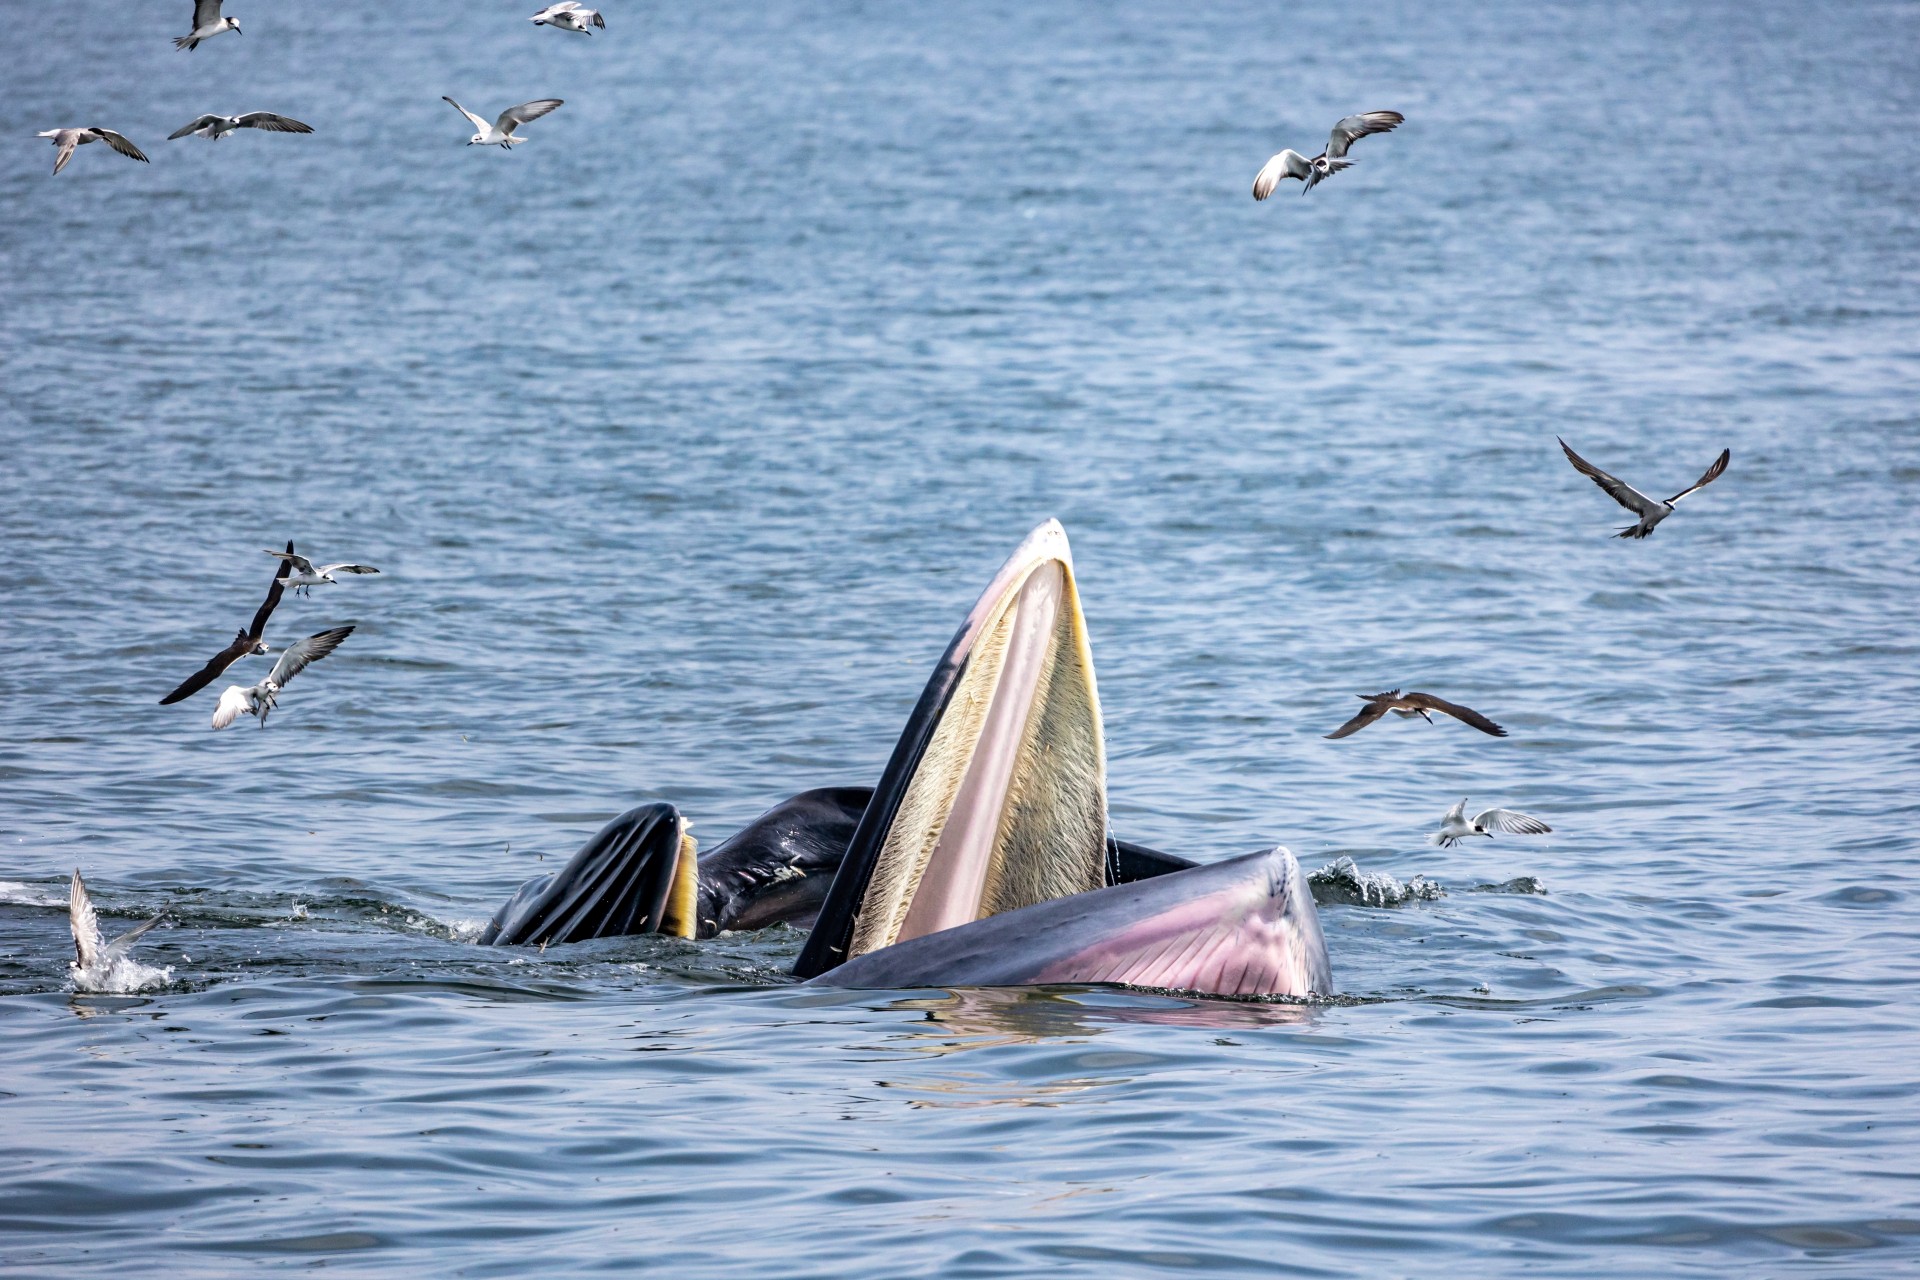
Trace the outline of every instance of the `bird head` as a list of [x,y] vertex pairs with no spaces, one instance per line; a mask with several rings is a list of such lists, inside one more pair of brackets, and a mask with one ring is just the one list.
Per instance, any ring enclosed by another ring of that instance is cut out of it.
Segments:
[[251,656],[262,656],[271,652],[270,646],[263,641],[258,641],[249,652]]
[[228,16],[224,18],[224,24],[236,34],[243,34],[238,19],[232,16]]
[[475,133],[468,141],[467,145],[471,146],[482,143],[485,139],[485,133]]

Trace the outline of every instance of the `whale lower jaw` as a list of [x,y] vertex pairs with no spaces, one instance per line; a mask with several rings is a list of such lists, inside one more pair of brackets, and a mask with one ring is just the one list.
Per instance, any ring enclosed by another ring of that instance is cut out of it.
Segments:
[[1306,996],[1331,994],[1333,986],[1325,943],[1305,875],[1288,849],[1280,847],[1214,864],[1044,902],[899,943],[850,960],[812,980],[815,984],[858,989],[1086,984],[1121,984],[1231,996]]

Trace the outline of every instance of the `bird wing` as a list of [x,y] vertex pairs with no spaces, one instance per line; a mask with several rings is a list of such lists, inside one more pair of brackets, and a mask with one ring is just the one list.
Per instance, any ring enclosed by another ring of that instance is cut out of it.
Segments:
[[361,575],[377,574],[381,571],[371,566],[352,563],[337,563],[323,566],[317,571],[322,574],[328,574],[338,571]]
[[1404,121],[1404,116],[1398,112],[1381,110],[1367,112],[1343,118],[1332,129],[1325,153],[1330,160],[1344,157],[1352,143],[1362,137],[1391,131]]
[[1482,830],[1495,831],[1514,834],[1547,834],[1552,830],[1547,824],[1529,815],[1501,808],[1495,808],[1481,812],[1474,820],[1475,827]]
[[1263,200],[1270,196],[1280,181],[1290,178],[1307,179],[1311,174],[1311,165],[1303,156],[1289,148],[1285,149],[1271,157],[1257,174],[1252,187],[1253,198]]
[[96,126],[88,130],[96,137],[105,142],[116,151],[122,155],[145,163],[149,162],[148,157],[129,139],[115,131]]
[[1507,737],[1507,731],[1480,713],[1469,708],[1426,693],[1414,692],[1407,695],[1405,702],[1410,707],[1442,712],[1492,736]]
[[443,95],[443,100],[451,105],[471,122],[478,130],[485,132],[491,129],[489,123],[480,117],[469,111],[450,97]]
[[240,658],[248,653],[253,646],[252,637],[239,636],[225,649],[213,657],[198,671],[184,681],[171,692],[160,700],[160,705],[171,705],[187,698],[207,685]]
[[1464,812],[1469,798],[1464,798],[1450,809],[1445,816],[1443,822],[1449,824],[1460,821],[1464,821]]
[[104,946],[96,914],[77,867],[70,883],[70,923],[76,950],[76,967],[83,969],[90,968],[99,958]]
[[1730,461],[1730,449],[1723,449],[1721,454],[1696,483],[1667,500],[1669,505],[1675,504],[1681,499],[1713,482],[1727,469]]
[[272,112],[258,111],[243,114],[235,118],[235,128],[256,128],[268,131],[292,133],[313,133],[312,127],[302,122]]
[[494,127],[504,134],[511,134],[517,126],[546,115],[563,104],[565,100],[553,99],[531,101],[509,108],[501,113]]
[[168,140],[174,140],[194,134],[203,129],[219,123],[224,117],[214,114],[203,114],[174,132],[168,136]]
[[[257,641],[263,637],[267,622],[283,595],[285,581],[289,574],[291,563],[283,558],[276,571],[265,600],[256,612],[249,629],[249,635]],[[292,554],[294,543],[289,539],[286,554]]]
[[241,715],[246,713],[249,704],[246,688],[236,685],[227,687],[222,693],[212,719],[212,727],[217,730],[227,728]]
[[61,131],[54,137],[57,148],[56,161],[52,171],[57,176],[69,162],[78,143],[78,131]]
[[220,11],[222,0],[196,0],[193,21],[194,31],[200,31],[219,22],[221,17]]
[[1560,438],[1561,447],[1576,470],[1594,480],[1599,487],[1622,506],[1643,516],[1663,509],[1661,504],[1650,498],[1608,473],[1587,462]]
[[137,941],[161,922],[167,913],[163,910],[151,918],[120,935],[107,944],[103,952],[103,958],[110,960],[121,955],[126,954]]
[[328,629],[303,639],[288,647],[281,655],[268,678],[271,683],[282,688],[310,664],[327,656],[355,629],[353,625]]
[[1383,701],[1372,701],[1357,714],[1333,732],[1324,736],[1329,739],[1339,739],[1349,736],[1383,717],[1387,709],[1387,703]]
[[590,21],[595,27],[605,30],[606,26],[603,15],[598,10],[590,10],[591,16]]
[[303,575],[313,575],[315,571],[313,563],[305,557],[296,554],[291,551],[283,552],[267,550],[263,553],[276,557],[289,564]]

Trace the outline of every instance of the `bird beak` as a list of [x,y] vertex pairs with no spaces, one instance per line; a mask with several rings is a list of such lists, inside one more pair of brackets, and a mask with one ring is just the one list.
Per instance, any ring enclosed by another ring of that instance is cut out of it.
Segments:
[[1431,718],[1431,717],[1425,710],[1421,710],[1420,713],[1423,719],[1430,724],[1434,723]]

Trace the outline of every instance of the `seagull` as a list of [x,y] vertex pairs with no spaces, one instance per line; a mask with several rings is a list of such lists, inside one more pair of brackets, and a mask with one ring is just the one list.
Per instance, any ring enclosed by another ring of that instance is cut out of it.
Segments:
[[115,131],[96,126],[95,127],[58,129],[39,132],[36,136],[52,139],[58,150],[53,172],[56,176],[68,164],[77,146],[98,141],[105,142],[121,155],[149,164],[148,158],[133,142]]
[[1436,711],[1449,715],[1491,736],[1506,737],[1507,731],[1483,715],[1471,709],[1423,692],[1413,692],[1403,696],[1396,690],[1370,695],[1358,695],[1368,704],[1363,710],[1333,732],[1324,736],[1330,739],[1344,738],[1377,721],[1390,711],[1404,718],[1420,717],[1432,723],[1429,712]]
[[1559,443],[1571,463],[1578,471],[1594,480],[1597,485],[1623,507],[1639,516],[1639,522],[1619,531],[1617,537],[1639,539],[1647,537],[1660,522],[1673,512],[1678,501],[1711,483],[1724,473],[1730,461],[1730,449],[1725,449],[1695,484],[1664,501],[1651,498],[1584,460],[1560,438]]
[[237,129],[252,128],[275,132],[309,134],[313,132],[310,126],[297,120],[270,112],[258,111],[230,116],[211,114],[202,115],[169,135],[169,140],[195,135],[215,139],[224,138]]
[[603,29],[607,27],[599,11],[582,7],[576,0],[561,0],[533,16],[531,20],[535,25],[550,25],[557,28],[590,35],[589,25]]
[[239,21],[232,17],[222,17],[220,13],[222,0],[195,0],[193,24],[195,28],[186,36],[176,38],[174,42],[177,49],[192,51],[202,41],[230,29],[236,34],[242,34]]
[[1430,837],[1431,842],[1442,847],[1450,847],[1473,835],[1491,836],[1495,831],[1512,834],[1548,834],[1552,829],[1537,818],[1511,810],[1496,808],[1483,811],[1469,821],[1464,814],[1468,799],[1464,798],[1445,815],[1440,831]]
[[135,989],[146,983],[140,980],[158,974],[163,982],[166,975],[136,964],[132,982],[113,982],[111,972],[126,960],[133,944],[163,920],[165,910],[109,942],[102,937],[97,916],[77,867],[70,883],[70,921],[76,956],[70,971],[76,987],[89,990]]
[[308,558],[292,553],[290,544],[287,552],[266,550],[265,553],[289,563],[296,572],[286,580],[286,584],[310,596],[312,586],[324,583],[338,583],[332,575],[336,572],[346,572],[358,575],[379,574],[379,570],[375,567],[353,563],[339,563],[317,566]]
[[499,145],[509,150],[514,143],[527,140],[514,132],[516,127],[545,115],[562,105],[564,100],[554,99],[535,100],[508,109],[502,112],[495,123],[491,124],[463,107],[449,96],[443,95],[443,99],[471,121],[479,131],[469,140],[468,145]]
[[[161,700],[159,705],[170,705],[185,699],[204,687],[240,658],[266,654],[270,650],[263,640],[266,623],[280,600],[291,566],[288,561],[283,559],[272,581],[266,599],[256,612],[249,627],[237,632],[234,641]],[[294,543],[290,540],[287,545],[288,553],[292,552]]]
[[1380,110],[1344,117],[1333,128],[1326,148],[1320,155],[1310,160],[1291,149],[1286,149],[1270,158],[1257,175],[1251,192],[1257,201],[1269,198],[1281,180],[1296,178],[1303,180],[1302,195],[1320,181],[1355,163],[1345,158],[1352,143],[1362,137],[1391,131],[1405,120],[1399,112]]
[[228,726],[243,713],[257,716],[262,727],[286,684],[309,665],[329,655],[355,628],[351,625],[320,632],[294,643],[282,653],[268,677],[252,687],[230,686],[223,691],[212,720],[212,727],[217,730]]

